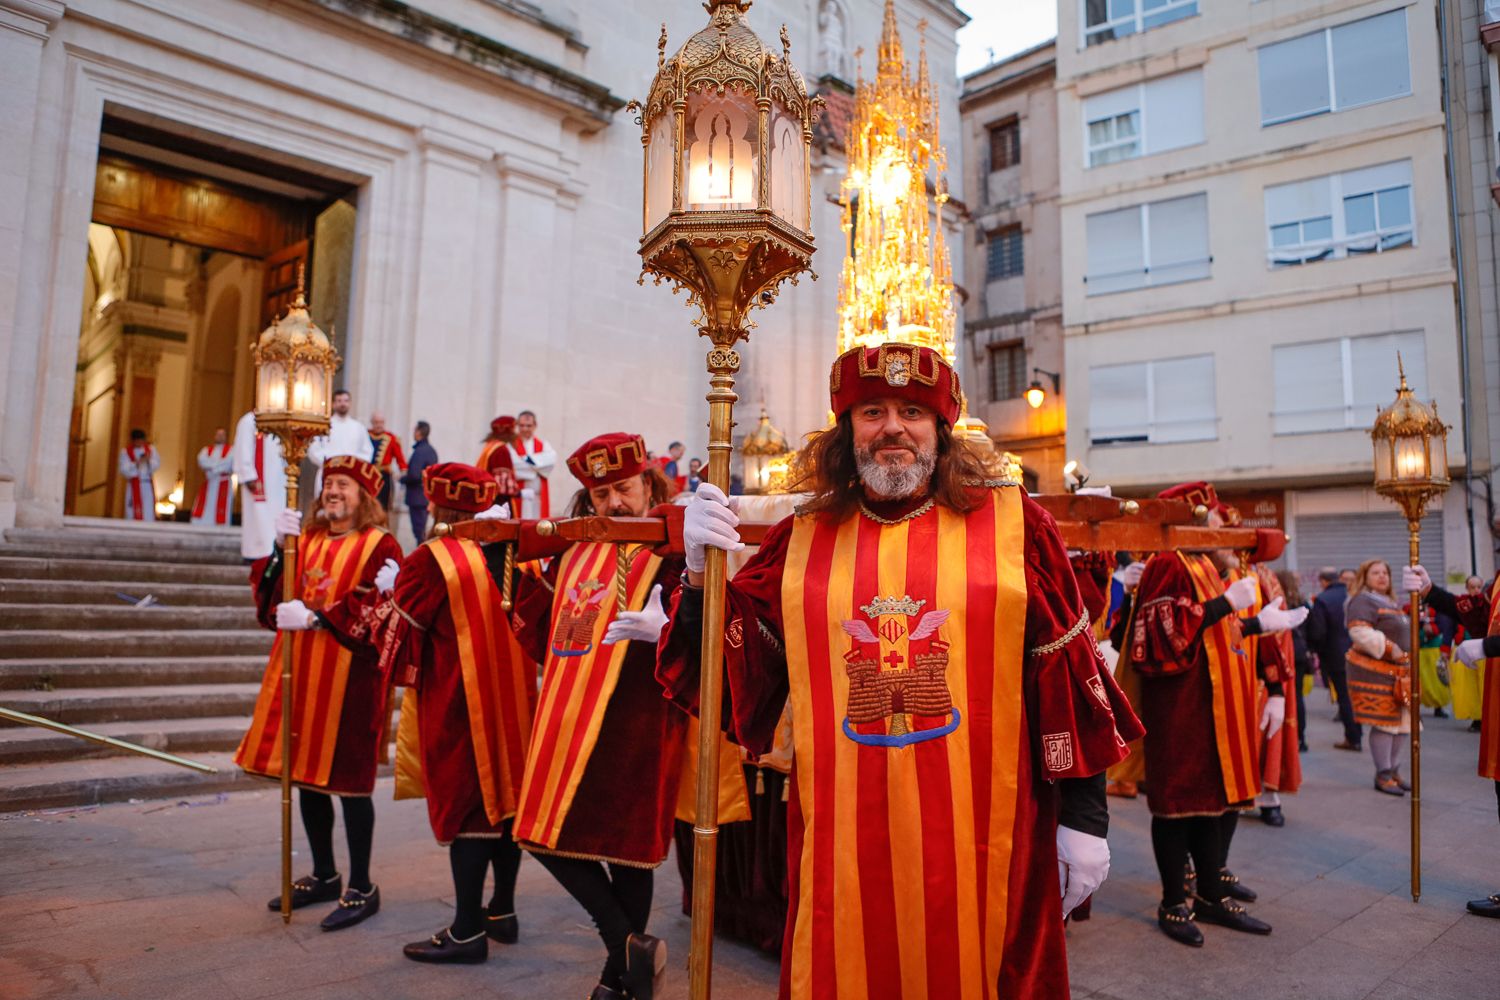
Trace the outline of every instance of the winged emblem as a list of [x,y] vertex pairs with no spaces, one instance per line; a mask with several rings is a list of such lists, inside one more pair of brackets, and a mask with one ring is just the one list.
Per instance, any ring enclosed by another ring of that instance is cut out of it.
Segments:
[[844,631],[859,643],[878,644],[880,640],[866,621],[856,619],[852,620],[843,620],[841,624]]
[[935,633],[940,626],[945,623],[951,612],[946,609],[938,609],[925,613],[910,634],[910,641],[916,641],[924,639]]

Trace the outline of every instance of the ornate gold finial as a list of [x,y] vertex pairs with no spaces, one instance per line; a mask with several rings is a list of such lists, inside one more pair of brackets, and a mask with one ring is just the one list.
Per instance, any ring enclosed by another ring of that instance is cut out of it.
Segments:
[[1121,502],[1121,512],[1127,516],[1133,516],[1139,513],[1140,507],[1138,501],[1133,500],[1126,500]]
[[790,61],[790,42],[789,33],[787,25],[782,23],[779,36],[783,47],[783,59],[788,62]]
[[1404,370],[1404,364],[1400,351],[1397,352],[1398,369],[1400,384],[1398,392],[1410,392],[1409,387]]
[[665,61],[665,52],[668,42],[668,35],[666,23],[662,21],[658,44],[658,69],[660,70]]
[[441,538],[446,537],[451,533],[451,526],[445,522],[437,522],[432,529],[434,536]]
[[290,310],[307,310],[307,305],[305,294],[305,258],[298,260],[296,267],[296,286],[293,301],[290,306]]
[[537,534],[541,537],[551,537],[555,535],[557,531],[557,527],[554,521],[548,519],[538,520],[535,526]]

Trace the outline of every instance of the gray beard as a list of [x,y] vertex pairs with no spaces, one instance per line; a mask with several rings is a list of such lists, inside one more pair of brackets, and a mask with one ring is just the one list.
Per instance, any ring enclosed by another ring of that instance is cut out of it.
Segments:
[[912,497],[925,489],[930,482],[935,469],[936,455],[935,451],[918,452],[913,463],[900,465],[887,465],[877,461],[867,449],[856,453],[856,468],[861,481],[874,499],[897,500]]

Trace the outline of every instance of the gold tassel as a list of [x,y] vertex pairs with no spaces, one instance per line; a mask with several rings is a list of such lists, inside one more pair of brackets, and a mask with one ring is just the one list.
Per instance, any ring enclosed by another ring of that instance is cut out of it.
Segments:
[[784,782],[781,797],[781,798],[784,803],[789,801],[789,791],[790,787],[789,774]]
[[765,795],[764,769],[757,768],[756,773],[755,795],[760,796]]

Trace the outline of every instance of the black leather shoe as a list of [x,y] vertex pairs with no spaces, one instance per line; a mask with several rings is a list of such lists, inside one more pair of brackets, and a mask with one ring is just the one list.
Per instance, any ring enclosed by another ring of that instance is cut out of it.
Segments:
[[1200,898],[1195,901],[1194,912],[1198,921],[1216,924],[1240,931],[1261,935],[1268,935],[1273,931],[1270,925],[1249,915],[1248,911],[1236,900],[1226,898],[1214,903]]
[[1346,739],[1336,743],[1332,746],[1336,749],[1344,750],[1354,752],[1362,752],[1362,744],[1359,742],[1350,741]]
[[320,926],[325,931],[334,931],[351,927],[364,921],[379,911],[380,897],[378,886],[372,885],[368,892],[362,893],[351,888],[345,891],[339,900],[338,907],[329,913],[323,920]]
[[1220,873],[1220,881],[1224,895],[1241,902],[1256,902],[1258,894],[1240,882],[1239,878],[1227,869],[1223,869]]
[[645,934],[630,934],[627,940],[626,970],[622,976],[622,981],[626,994],[634,1000],[652,1000],[661,983],[667,962],[667,945],[661,939]]
[[1171,907],[1158,906],[1158,927],[1172,940],[1193,947],[1201,947],[1203,943],[1203,935],[1194,922],[1194,914],[1186,904],[1178,904]]
[[420,962],[435,964],[479,964],[485,962],[488,956],[488,940],[484,932],[464,940],[454,939],[449,928],[445,928],[428,939],[408,944],[403,947],[403,954],[409,959]]
[[1266,825],[1274,827],[1283,827],[1286,822],[1280,806],[1260,807],[1260,818]]
[[589,997],[589,1000],[627,1000],[626,994],[618,991],[606,986],[601,983],[594,988]]
[[518,920],[515,913],[496,915],[487,915],[486,919],[485,932],[489,939],[505,944],[513,944],[517,942],[519,930]]
[[1184,875],[1184,892],[1189,899],[1196,895],[1197,889],[1197,876],[1191,860],[1185,868]]
[[[315,903],[331,901],[339,899],[342,892],[342,876],[337,874],[330,880],[325,881],[311,875],[298,879],[292,883],[292,909],[296,910]],[[270,899],[267,905],[270,911],[281,911],[281,895]]]
[[1398,769],[1393,769],[1390,773],[1390,777],[1394,780],[1399,788],[1405,792],[1410,792],[1412,787],[1401,775]]
[[1468,901],[1466,905],[1468,912],[1479,916],[1495,918],[1500,918],[1500,892],[1481,899]]

